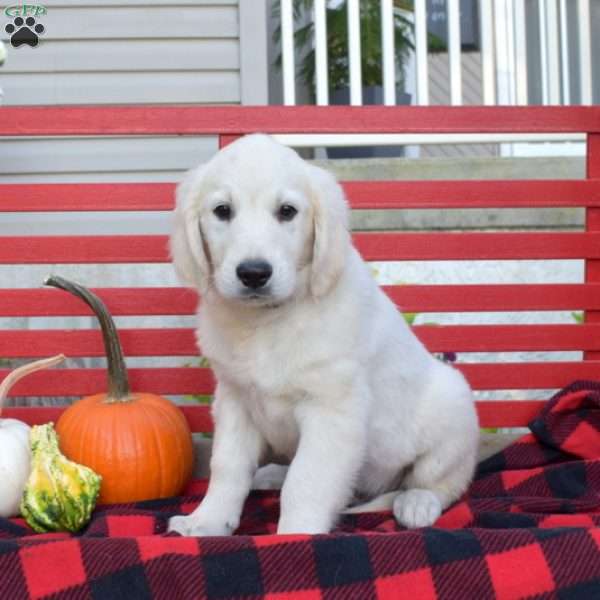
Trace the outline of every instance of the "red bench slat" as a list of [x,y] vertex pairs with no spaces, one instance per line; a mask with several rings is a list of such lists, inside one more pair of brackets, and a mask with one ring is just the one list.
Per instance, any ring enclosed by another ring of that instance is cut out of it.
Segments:
[[[493,401],[477,402],[477,408],[481,427],[510,427],[523,426],[537,414],[543,405],[544,401]],[[65,407],[6,407],[3,412],[4,417],[22,420],[32,425],[46,423],[50,421],[56,422]],[[213,428],[212,420],[210,414],[210,407],[206,405],[181,405],[180,407],[187,419],[192,431],[210,432]]]
[[475,364],[467,363],[460,363],[455,366],[463,373],[473,388],[477,390],[557,389],[564,387],[576,380],[600,380],[600,361],[559,362],[549,361],[547,362],[516,362],[512,363],[504,362]]
[[425,181],[364,181],[342,182],[353,209],[439,209],[492,208],[527,208],[589,206],[597,206],[600,202],[600,181],[583,180],[468,180],[429,180]]
[[0,237],[0,264],[39,264],[68,263],[76,264],[93,263],[161,263],[168,262],[167,236],[147,235],[95,236],[11,236]]
[[[600,259],[600,233],[393,233],[354,233],[354,242],[365,259],[371,261],[410,260],[454,260],[569,259],[587,258]],[[35,236],[25,237],[7,236],[0,238],[0,264],[48,264],[59,263],[70,264],[93,263],[168,263],[167,236],[153,235],[121,235],[117,236]]]
[[477,402],[477,408],[481,427],[493,428],[504,427],[523,427],[531,420],[536,417],[544,405],[546,401],[524,400],[514,400],[512,401],[483,401]]
[[[353,209],[417,209],[553,207],[587,206],[600,207],[600,181],[583,180],[511,180],[450,181],[351,181],[342,183]],[[0,212],[115,211],[171,211],[174,205],[175,183],[149,183],[7,184],[0,185]]]
[[258,107],[149,105],[133,106],[98,105],[94,106],[52,106],[2,107],[0,114],[0,135],[10,136],[85,135],[165,135],[240,134],[257,132],[280,133],[489,133],[557,133],[600,132],[600,111],[595,107],[570,106],[566,107],[466,107],[432,106],[425,107],[349,106],[280,106]]
[[393,301],[405,312],[462,312],[485,311],[530,311],[599,309],[600,305],[600,284],[523,284],[411,285],[382,286]]
[[151,183],[99,183],[57,184],[53,183],[33,184],[0,184],[0,196],[2,200],[0,212],[37,212],[88,211],[171,211],[174,205],[175,183],[167,183],[153,182]]
[[[600,308],[600,283],[594,284],[541,284],[439,285],[392,285],[381,287],[404,312],[443,312],[579,310]],[[191,289],[175,287],[141,287],[137,288],[94,288],[95,293],[100,296],[113,316],[156,315],[191,315],[195,313],[199,300],[196,292]],[[92,314],[91,310],[79,300],[56,290],[44,289],[0,289],[0,317],[21,316],[87,316]]]
[[[549,361],[533,363],[458,363],[457,368],[466,376],[474,390],[553,389],[563,387],[577,379],[600,379],[600,361],[562,362]],[[70,368],[68,369],[57,369],[31,375],[17,383],[11,391],[10,396],[80,396],[92,394],[106,389],[106,370],[101,368]],[[211,394],[214,390],[214,379],[210,369],[194,367],[159,367],[157,368],[133,368],[128,370],[131,388],[135,391],[144,391],[162,394],[180,395],[185,394]],[[0,379],[8,374],[8,369],[0,369]]]
[[[80,396],[98,393],[107,389],[107,377],[106,370],[101,368],[76,368],[64,369],[60,368],[32,374],[20,381],[11,389],[10,396]],[[170,368],[128,368],[129,382],[133,392],[146,392],[177,395],[188,394],[210,394],[214,389],[214,382],[212,373],[208,368],[188,367],[174,367]],[[0,369],[0,380],[8,374],[8,369]]]
[[[60,406],[53,406],[51,407],[8,407],[3,410],[3,417],[19,419],[32,425],[44,424],[50,422],[56,422],[65,408]],[[209,432],[213,430],[213,425],[210,413],[210,407],[206,405],[179,405],[189,423],[191,430],[197,432]]]
[[597,258],[600,254],[600,233],[591,234],[583,233],[547,233],[529,232],[527,233],[383,233],[379,234],[363,233],[355,235],[355,243],[365,259],[371,261],[384,260],[456,260],[551,259]]
[[[75,330],[44,330],[0,330],[0,356],[28,358],[48,356],[59,353],[72,357],[105,357],[103,342],[100,331],[87,329]],[[149,329],[119,329],[119,335],[125,355],[133,357],[154,356],[194,356],[198,354],[193,330],[189,328],[159,328]]]
[[574,324],[514,325],[494,325],[418,326],[414,328],[416,334],[432,352],[508,352],[590,350],[600,348],[600,323],[593,325]]
[[[600,350],[600,323],[589,324],[529,325],[423,325],[414,327],[415,332],[431,352],[487,352],[534,351]],[[80,329],[76,330],[52,329],[36,330],[0,330],[0,357],[15,358],[43,357],[61,352],[72,357],[104,357],[102,339],[99,330]],[[146,328],[142,329],[120,329],[119,333],[125,355],[133,357],[156,356],[195,356],[201,352],[197,349],[193,328]]]
[[[180,287],[141,287],[137,288],[91,288],[95,293],[100,296],[113,316],[156,315],[191,315],[195,313],[198,302],[198,295],[194,290]],[[82,301],[57,290],[44,288],[42,289],[0,289],[0,316],[89,316],[93,313]]]

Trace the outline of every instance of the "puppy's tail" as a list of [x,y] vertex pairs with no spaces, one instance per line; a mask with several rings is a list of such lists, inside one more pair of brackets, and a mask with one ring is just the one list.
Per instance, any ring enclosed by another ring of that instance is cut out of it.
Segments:
[[365,503],[347,508],[343,512],[343,514],[355,514],[388,510],[392,510],[394,501],[400,492],[400,490],[395,490],[397,491],[388,492],[376,497]]

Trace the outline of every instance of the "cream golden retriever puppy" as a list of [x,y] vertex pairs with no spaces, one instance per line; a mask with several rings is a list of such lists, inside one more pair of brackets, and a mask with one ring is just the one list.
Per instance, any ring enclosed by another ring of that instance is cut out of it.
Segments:
[[348,230],[348,208],[341,188],[331,174],[304,161],[292,150],[263,135],[251,135],[236,141],[190,174],[178,188],[171,251],[176,270],[184,281],[198,289],[202,297],[197,332],[203,354],[209,359],[217,380],[213,411],[215,430],[209,488],[203,501],[191,515],[172,517],[168,529],[187,535],[229,535],[238,527],[241,511],[259,465],[287,461],[290,465],[282,487],[278,533],[322,533],[330,531],[340,513],[355,502],[374,500],[353,511],[392,508],[398,522],[407,527],[429,526],[466,490],[474,472],[479,428],[470,389],[460,373],[432,357],[410,330],[398,310],[378,286],[352,243]]

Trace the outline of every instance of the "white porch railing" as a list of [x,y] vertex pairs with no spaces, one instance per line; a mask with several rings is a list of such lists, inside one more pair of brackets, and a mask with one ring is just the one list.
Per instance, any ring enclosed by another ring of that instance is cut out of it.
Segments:
[[[570,46],[576,46],[581,104],[592,104],[592,69],[590,0],[538,0],[542,93],[542,104],[571,104]],[[527,104],[529,97],[525,0],[479,0],[482,98],[484,104]],[[416,105],[426,105],[430,103],[428,83],[427,0],[414,0],[414,12],[405,14],[414,21]],[[460,0],[445,0],[446,4],[450,92],[449,104],[459,105],[463,104],[461,49]],[[385,104],[395,104],[397,67],[395,63],[393,13],[395,9],[393,0],[381,0],[381,32],[383,85]],[[314,0],[313,16],[314,30],[316,104],[328,104],[327,34],[326,13],[327,0]],[[281,0],[281,10],[284,104],[291,105],[296,104],[296,65],[294,43],[293,0]],[[362,91],[359,0],[343,0],[347,2],[350,104],[357,105],[362,104]],[[569,10],[576,10],[577,14],[577,39],[571,40],[567,21]]]
[[[478,51],[481,55],[480,92],[481,103],[487,105],[570,104],[575,100],[579,104],[592,104],[592,68],[590,0],[537,0],[537,25],[532,32],[531,10],[526,20],[526,0],[478,0],[479,30]],[[399,70],[403,69],[407,88],[412,94],[412,104],[431,105],[429,62],[427,0],[414,0],[414,10],[401,13],[413,22],[413,49],[407,67],[395,64],[394,11],[401,11],[392,0],[381,0],[381,37],[383,104],[395,105]],[[329,105],[329,85],[326,7],[339,6],[342,1],[347,2],[348,76],[350,105],[362,105],[361,48],[359,0],[314,0],[313,13],[304,17],[313,20],[315,60],[314,95],[316,104]],[[447,26],[447,41],[449,93],[444,103],[459,105],[464,104],[460,9],[460,0],[445,0],[445,14]],[[297,103],[296,60],[294,42],[293,0],[281,0],[283,104],[293,105]],[[534,99],[529,86],[534,78],[541,90]],[[534,68],[528,55],[533,51],[540,57]],[[564,141],[579,141],[576,136],[561,136]],[[379,143],[397,144],[399,140],[390,138]],[[444,0],[439,0],[435,10],[444,10]],[[420,140],[411,136],[411,143],[420,144]],[[457,137],[454,143],[470,143]],[[577,64],[576,74],[571,71],[572,64]],[[424,137],[422,143],[432,143]]]

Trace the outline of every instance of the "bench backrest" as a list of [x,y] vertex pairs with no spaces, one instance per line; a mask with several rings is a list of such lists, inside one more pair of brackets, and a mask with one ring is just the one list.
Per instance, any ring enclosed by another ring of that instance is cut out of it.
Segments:
[[[218,135],[221,146],[248,132],[286,133],[587,133],[587,176],[586,180],[460,181],[361,181],[344,183],[352,209],[426,209],[552,207],[583,207],[586,212],[585,231],[524,232],[355,232],[354,241],[365,258],[372,261],[574,259],[585,260],[585,281],[574,284],[397,285],[385,287],[388,294],[406,312],[556,311],[584,311],[584,323],[509,325],[419,325],[414,330],[433,352],[582,351],[583,360],[567,362],[547,361],[499,363],[462,363],[458,365],[476,390],[512,390],[512,398],[477,403],[483,427],[524,425],[540,405],[539,401],[515,401],[514,390],[556,389],[576,379],[598,379],[600,371],[600,108],[583,107],[526,108],[366,107],[6,107],[0,108],[0,136],[102,135]],[[169,211],[173,205],[174,183],[102,184],[0,184],[0,219],[2,212],[75,211]],[[68,236],[13,236],[0,239],[0,264],[18,265],[100,263],[168,263],[167,237],[152,235]],[[69,357],[103,356],[101,338],[97,329],[62,329],[0,331],[0,358],[12,359],[45,357],[62,352]],[[103,298],[114,316],[151,315],[193,315],[198,301],[194,292],[181,288],[103,288],[101,281],[84,281]],[[15,386],[14,396],[79,396],[105,390],[105,375],[102,368],[70,368],[36,373]],[[91,314],[81,302],[53,289],[0,289],[0,317],[73,316]],[[120,330],[126,357],[188,357],[198,354],[191,328],[139,328]],[[181,366],[130,369],[132,388],[164,394],[210,394],[214,380],[207,368],[185,366]],[[4,414],[35,423],[57,418],[60,407],[10,408]],[[207,406],[187,406],[184,410],[194,430],[207,431],[212,427]]]

